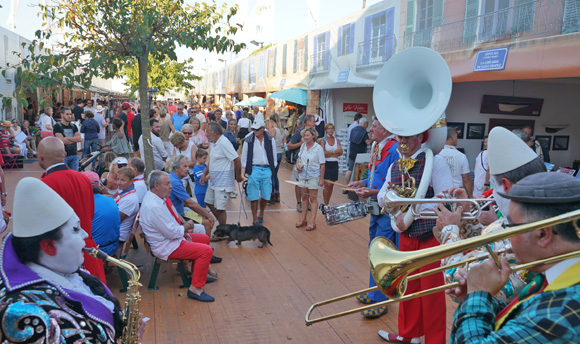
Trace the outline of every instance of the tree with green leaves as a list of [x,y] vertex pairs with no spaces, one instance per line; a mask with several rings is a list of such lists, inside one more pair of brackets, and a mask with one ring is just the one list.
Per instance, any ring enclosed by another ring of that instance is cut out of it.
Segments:
[[[140,106],[142,115],[143,142],[149,142],[151,137],[149,122],[148,83],[148,68],[150,60],[163,61],[177,61],[175,50],[178,45],[193,49],[204,49],[218,53],[230,51],[239,52],[245,44],[236,44],[233,38],[242,26],[229,23],[237,11],[237,7],[228,8],[225,4],[219,6],[214,2],[210,4],[205,3],[185,4],[183,0],[54,0],[50,4],[41,7],[46,29],[37,31],[36,38],[26,47],[25,54],[20,54],[21,63],[17,66],[8,66],[2,68],[14,68],[21,81],[15,96],[20,102],[24,101],[26,90],[33,91],[40,86],[49,89],[62,86],[71,89],[76,83],[88,88],[93,77],[110,78],[121,76],[123,70],[137,64]],[[147,171],[153,171],[153,160],[151,146],[144,143]],[[64,34],[51,49],[47,43],[53,37],[55,28]],[[56,23],[56,28],[49,27],[48,21]]]
[[[172,60],[167,56],[162,62],[152,57],[149,61],[148,72],[148,84],[157,88],[161,95],[171,90],[179,92],[183,92],[194,88],[193,81],[202,79],[193,73],[192,59],[182,62]],[[123,74],[126,78],[124,84],[127,88],[127,92],[134,93],[139,90],[139,72],[138,63],[136,62],[132,65],[128,66],[123,70]]]

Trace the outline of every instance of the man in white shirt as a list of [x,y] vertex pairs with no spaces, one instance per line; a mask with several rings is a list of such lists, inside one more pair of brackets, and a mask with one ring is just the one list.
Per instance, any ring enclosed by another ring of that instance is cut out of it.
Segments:
[[265,121],[264,116],[259,110],[259,107],[257,106],[253,106],[253,110],[252,111],[254,119],[253,118],[254,122],[258,120],[260,120]]
[[[253,132],[249,134],[244,140],[242,152],[241,162],[245,172],[248,177],[247,198],[251,203],[251,207],[254,225],[260,225],[263,223],[264,211],[267,203],[270,199],[272,190],[272,183],[271,176],[277,164],[275,140],[265,132],[265,121],[257,119],[252,125]],[[260,207],[260,214],[258,217],[258,202]]]
[[200,110],[200,106],[199,104],[195,104],[194,106],[193,115],[200,121],[201,125],[200,130],[204,131],[205,133],[206,127],[206,118],[203,112],[201,111]]
[[209,181],[209,185],[206,193],[205,202],[208,206],[220,224],[226,224],[227,218],[226,209],[226,205],[231,193],[235,191],[236,181],[239,183],[243,181],[240,158],[238,154],[229,140],[223,136],[223,129],[219,123],[215,122],[209,122],[206,134],[208,139],[211,143],[210,148],[211,155],[208,165],[200,179],[202,185]]
[[152,171],[149,178],[150,191],[144,196],[140,214],[140,224],[148,244],[149,244],[153,253],[157,258],[165,260],[170,259],[185,259],[192,260],[192,277],[191,284],[187,293],[187,297],[204,302],[214,302],[214,298],[204,292],[202,288],[208,283],[214,282],[215,278],[207,277],[208,273],[218,276],[210,268],[210,262],[214,251],[209,245],[210,239],[206,234],[190,233],[194,226],[193,221],[180,222],[176,209],[169,200],[171,192],[171,182],[167,173],[160,171]]
[[[159,121],[154,118],[150,120],[151,136],[151,141],[150,143],[152,147],[154,159],[155,169],[160,170],[164,168],[164,165],[168,155],[162,140],[159,136],[160,131],[161,127]],[[143,147],[143,136],[141,136],[138,141],[139,147]],[[145,161],[144,153],[145,149],[140,149],[141,159]]]
[[106,129],[105,129],[108,125],[108,120],[105,120],[104,116],[105,110],[105,109],[102,105],[98,105],[96,108],[96,112],[94,114],[94,120],[99,124],[98,143],[101,147],[104,147],[106,142]]
[[465,188],[470,198],[473,196],[473,186],[471,178],[469,175],[470,170],[468,161],[466,156],[456,148],[458,140],[456,127],[448,127],[447,138],[445,146],[438,155],[446,159],[452,174],[453,182],[453,186]]
[[145,174],[145,165],[144,161],[138,158],[134,157],[129,160],[129,166],[135,171],[134,184],[137,196],[139,200],[139,204],[142,204],[143,199],[147,191],[147,187],[144,180]]
[[94,113],[92,114],[96,114],[96,108],[94,106],[94,100],[88,98],[86,106],[84,108],[84,113],[86,113],[88,111],[90,111]]
[[[500,337],[503,342],[518,343],[553,343],[576,342],[580,334],[580,324],[578,320],[580,291],[580,257],[570,258],[557,262],[536,265],[528,270],[537,274],[532,281],[518,296],[519,303],[506,306],[492,298],[508,281],[511,270],[508,260],[504,257],[499,268],[493,259],[488,259],[480,264],[470,266],[469,273],[460,268],[454,275],[462,286],[452,291],[462,301],[455,313],[450,343],[464,343],[471,338],[477,338],[481,341],[495,341]],[[580,209],[580,181],[566,174],[544,172],[527,176],[513,185],[509,193],[500,192],[501,196],[511,200],[508,213],[508,220],[513,225],[526,224],[550,218]],[[580,251],[580,231],[573,221],[541,228],[509,238],[518,264],[530,263],[556,256]]]
[[476,197],[480,196],[481,194],[490,189],[490,178],[488,156],[487,146],[488,142],[488,137],[486,136],[483,142],[483,148],[476,158],[474,168],[474,187],[473,196]]

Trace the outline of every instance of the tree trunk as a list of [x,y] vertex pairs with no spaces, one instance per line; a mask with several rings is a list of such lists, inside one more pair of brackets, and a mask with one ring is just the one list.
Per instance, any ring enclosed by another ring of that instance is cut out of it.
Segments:
[[139,98],[141,113],[141,119],[143,143],[139,148],[144,151],[146,171],[147,174],[151,173],[155,168],[152,146],[149,144],[151,141],[151,136],[149,112],[148,85],[148,53],[142,56],[137,58],[139,73]]

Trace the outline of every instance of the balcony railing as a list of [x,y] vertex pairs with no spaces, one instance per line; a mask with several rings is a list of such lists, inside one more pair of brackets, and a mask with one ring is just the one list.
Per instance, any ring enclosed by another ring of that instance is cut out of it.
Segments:
[[325,50],[321,51],[318,51],[316,54],[310,55],[311,65],[310,73],[312,74],[324,72],[330,70],[330,65],[331,55],[329,50]]
[[404,47],[420,46],[427,47],[440,51],[465,47],[484,42],[497,41],[528,37],[542,37],[562,34],[564,1],[571,0],[535,0],[497,11],[432,28],[405,33]]
[[383,63],[390,59],[396,51],[397,45],[396,39],[394,35],[386,35],[358,43],[357,62],[357,66],[362,66]]

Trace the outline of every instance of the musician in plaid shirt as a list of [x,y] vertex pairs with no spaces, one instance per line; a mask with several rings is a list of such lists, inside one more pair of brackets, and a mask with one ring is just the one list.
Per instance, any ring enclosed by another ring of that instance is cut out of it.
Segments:
[[[420,337],[425,336],[425,344],[439,344],[445,342],[446,328],[445,296],[442,292],[415,299],[401,302],[399,306],[398,327],[398,334],[391,333],[381,330],[378,335],[386,341],[392,343],[420,343]],[[396,223],[391,222],[393,229],[401,232],[400,239],[400,251],[411,251],[429,248],[440,244],[433,235],[434,220],[415,219],[408,227],[403,223],[404,213],[396,219]],[[414,165],[408,169],[404,179],[408,180],[410,176],[414,177],[418,187],[425,170],[426,153],[422,148],[422,143],[426,142],[428,137],[428,131],[414,136],[397,136],[400,151],[405,159],[416,159]],[[453,185],[451,171],[445,159],[435,155],[433,161],[431,180],[425,198],[431,198]],[[420,279],[408,281],[406,294],[408,294],[438,286],[443,285],[443,276],[439,274],[434,274]],[[384,198],[390,183],[400,186],[403,172],[397,161],[392,164],[387,173],[386,180],[377,198],[380,206],[384,208]],[[439,266],[439,261],[420,268],[416,272],[426,271]],[[421,209],[433,208],[433,204],[423,205]]]
[[[580,256],[549,264],[535,266],[529,269],[539,276],[532,282],[507,306],[492,297],[506,284],[510,271],[507,259],[503,259],[499,269],[491,258],[483,263],[470,268],[469,272],[458,270],[454,276],[463,286],[450,292],[463,300],[455,313],[450,343],[567,343],[578,342],[580,335]],[[501,196],[511,200],[507,219],[513,225],[523,224],[549,218],[580,209],[580,180],[566,174],[544,172],[525,177],[511,188],[509,194],[500,192]],[[518,264],[527,263],[550,257],[580,250],[580,230],[576,229],[572,223],[567,223],[539,229],[510,238]]]

